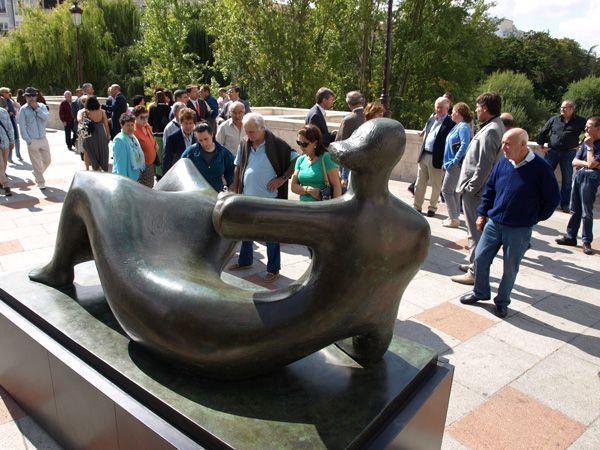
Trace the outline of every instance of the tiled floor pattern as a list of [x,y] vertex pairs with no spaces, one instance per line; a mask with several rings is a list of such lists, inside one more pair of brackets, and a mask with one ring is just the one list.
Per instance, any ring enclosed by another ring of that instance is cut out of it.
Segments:
[[[569,215],[559,212],[535,228],[531,248],[524,258],[513,294],[509,317],[502,321],[493,315],[491,301],[468,307],[460,304],[458,298],[469,288],[450,282],[449,275],[458,274],[457,265],[464,262],[466,239],[464,224],[457,230],[440,227],[447,211],[441,203],[435,217],[427,218],[432,230],[429,258],[406,290],[399,309],[396,334],[418,341],[435,349],[456,367],[443,448],[487,448],[491,449],[546,448],[600,449],[600,256],[600,239],[594,240],[595,256],[585,256],[580,248],[558,247],[553,241],[564,231]],[[64,149],[61,133],[49,133],[54,161],[46,174],[48,189],[42,192],[33,184],[30,166],[27,162],[9,165],[8,172],[15,187],[11,198],[0,197],[0,271],[14,271],[38,265],[51,258],[63,200],[75,171],[83,168],[78,157]],[[27,416],[4,391],[0,390],[0,448],[58,448],[54,441]],[[274,284],[265,284],[262,280],[266,272],[266,253],[263,244],[255,243],[255,261],[252,269],[229,273],[267,289],[278,289],[302,277],[310,266],[308,249],[294,245],[282,245],[282,275]],[[390,182],[390,191],[408,203],[412,204],[406,183]],[[492,289],[496,289],[503,266],[499,258],[492,267]],[[595,234],[600,237],[600,226],[595,224]]]

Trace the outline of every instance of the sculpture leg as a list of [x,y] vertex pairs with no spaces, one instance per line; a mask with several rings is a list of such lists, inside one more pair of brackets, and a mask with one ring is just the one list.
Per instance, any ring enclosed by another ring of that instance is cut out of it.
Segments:
[[53,258],[45,267],[32,270],[28,276],[31,280],[55,287],[65,286],[71,284],[74,278],[74,266],[81,262],[87,261],[93,258],[89,238],[84,220],[80,217],[77,211],[88,206],[80,202],[82,192],[77,189],[74,182],[72,187],[65,200],[59,225]]
[[379,361],[383,356],[387,350],[393,336],[394,328],[393,324],[380,324],[373,328],[370,332],[362,334],[340,341],[336,342],[337,346],[355,360],[361,364],[366,365]]

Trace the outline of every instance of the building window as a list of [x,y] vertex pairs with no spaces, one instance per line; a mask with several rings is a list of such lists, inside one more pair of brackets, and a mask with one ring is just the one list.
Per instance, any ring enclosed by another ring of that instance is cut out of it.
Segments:
[[6,1],[4,0],[0,0],[0,13],[6,13]]

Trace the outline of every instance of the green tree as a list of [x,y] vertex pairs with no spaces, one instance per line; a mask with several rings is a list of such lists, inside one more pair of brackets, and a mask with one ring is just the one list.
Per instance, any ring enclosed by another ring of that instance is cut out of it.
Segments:
[[497,72],[490,75],[480,84],[476,90],[477,94],[488,91],[496,92],[502,96],[502,110],[511,113],[515,119],[517,126],[524,128],[530,133],[537,133],[546,114],[536,98],[533,84],[524,74],[520,74],[509,71]]
[[434,100],[448,90],[454,92],[456,100],[468,97],[483,74],[483,68],[491,58],[491,44],[496,26],[496,20],[489,17],[487,11],[489,7],[483,0],[441,0],[437,1],[417,0],[405,0],[395,12],[394,31],[394,48],[393,53],[391,105],[393,114],[407,127],[421,127],[427,117],[432,111]]
[[220,18],[220,22],[212,21],[209,30],[214,37],[215,66],[227,77],[246,88],[254,103],[303,107],[313,104],[316,90],[321,86],[326,85],[338,93],[337,108],[344,108],[343,94],[348,90],[360,88],[368,94],[376,85],[373,81],[373,74],[378,72],[380,65],[379,57],[381,42],[381,0],[316,0],[290,0],[284,3],[272,0],[216,0],[211,15]]
[[563,100],[573,100],[577,105],[577,114],[583,117],[587,118],[600,115],[600,77],[596,76],[590,76],[581,80],[571,83],[563,97]]
[[[76,60],[76,31],[71,21],[68,3],[64,3],[49,11],[38,7],[23,7],[24,20],[20,26],[0,39],[0,71],[3,75],[3,82],[10,86],[21,87],[32,85],[39,87],[46,93],[60,94],[67,88],[77,85]],[[89,0],[82,5],[85,9],[81,29],[81,43],[84,77],[99,88],[106,87],[110,82],[122,78],[122,73],[118,73],[113,62],[115,57],[136,39],[139,20],[139,10],[131,0]],[[108,25],[105,19],[105,13],[111,21]]]
[[537,32],[531,31],[520,37],[496,38],[494,44],[494,57],[487,68],[487,72],[491,73],[498,70],[511,70],[515,72],[526,74],[533,83],[537,97],[558,103],[571,82],[582,78],[592,73],[597,63],[597,59],[592,49],[586,51],[574,40],[566,38],[557,39],[552,37],[546,32]]
[[143,70],[146,83],[149,87],[160,86],[166,86],[173,87],[210,80],[210,67],[212,60],[212,54],[206,34],[199,24],[211,21],[207,13],[210,9],[210,2],[205,0],[194,2],[183,0],[147,0],[142,24],[143,38],[138,47],[140,55],[144,61]]

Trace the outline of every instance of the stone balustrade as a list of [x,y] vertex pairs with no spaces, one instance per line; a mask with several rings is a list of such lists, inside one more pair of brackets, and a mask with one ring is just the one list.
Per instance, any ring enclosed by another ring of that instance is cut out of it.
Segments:
[[[300,108],[270,107],[253,107],[253,111],[261,113],[265,118],[267,128],[284,140],[294,148],[296,148],[297,131],[303,126],[308,109]],[[417,162],[420,151],[422,140],[419,136],[417,130],[406,130],[406,145],[404,155],[392,172],[392,179],[403,181],[415,181],[417,172]],[[51,115],[48,125],[49,128],[62,129],[62,125],[58,116],[59,105],[63,98],[59,96],[47,96],[46,99]],[[348,112],[341,111],[327,111],[327,118],[330,131],[337,130],[342,119]],[[529,145],[532,150],[537,151],[538,147],[537,143],[531,141]],[[105,98],[99,97],[100,102],[104,104]],[[560,180],[560,175],[557,171],[557,176]]]

